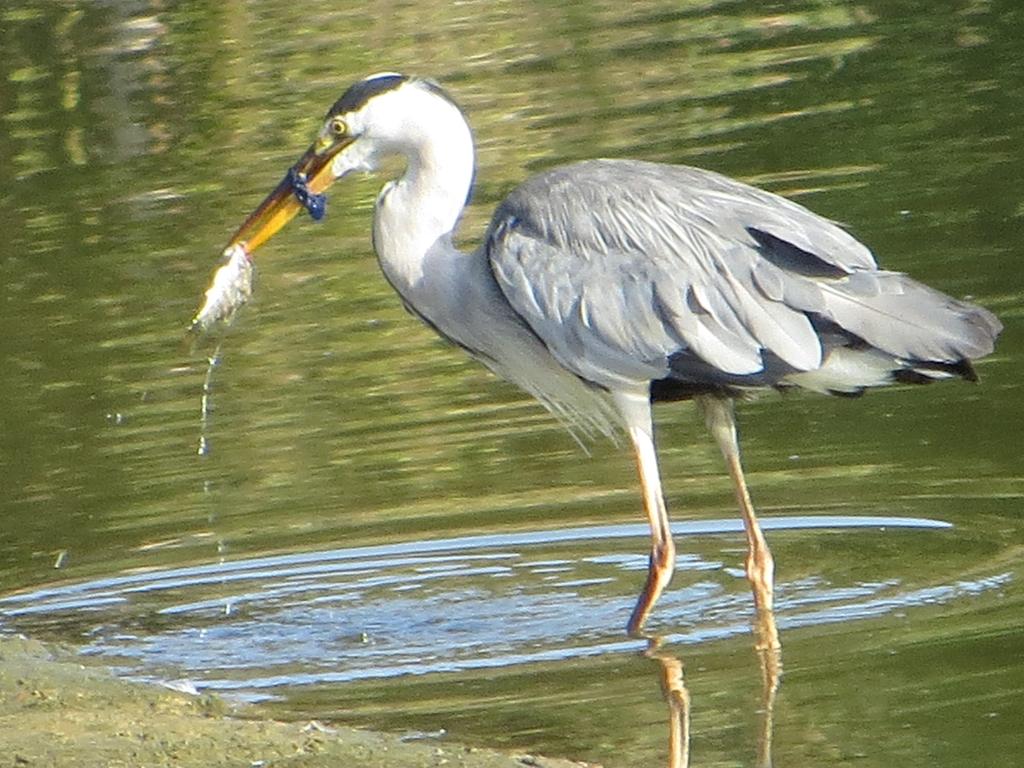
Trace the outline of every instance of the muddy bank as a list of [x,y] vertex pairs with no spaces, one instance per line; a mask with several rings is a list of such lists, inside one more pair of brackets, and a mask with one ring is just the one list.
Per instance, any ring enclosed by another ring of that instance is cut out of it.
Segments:
[[0,766],[73,766],[77,768],[106,768],[252,766],[271,768],[278,766],[310,768],[348,766],[375,768],[581,768],[587,764],[527,755],[511,755],[438,741],[405,743],[397,736],[341,727],[262,720],[256,707],[233,707],[216,697],[187,695],[157,686],[130,683],[116,678],[105,669],[87,664],[68,650],[19,637],[0,636]]

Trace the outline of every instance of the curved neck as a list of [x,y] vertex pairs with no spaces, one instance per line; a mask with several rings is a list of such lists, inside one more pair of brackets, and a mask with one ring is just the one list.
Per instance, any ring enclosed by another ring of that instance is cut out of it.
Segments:
[[[404,297],[411,299],[426,276],[442,277],[451,257],[458,254],[452,242],[452,236],[465,205],[473,179],[474,151],[470,128],[455,105],[445,102],[425,120],[421,121],[398,150],[407,158],[407,170],[398,180],[385,186],[376,203],[374,226],[374,245],[382,268],[389,280]],[[428,263],[439,259],[444,263]]]

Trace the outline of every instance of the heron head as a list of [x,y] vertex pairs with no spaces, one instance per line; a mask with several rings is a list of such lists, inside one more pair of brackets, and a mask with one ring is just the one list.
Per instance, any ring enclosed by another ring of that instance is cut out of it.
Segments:
[[305,208],[317,219],[323,213],[323,194],[333,182],[352,172],[368,172],[376,170],[381,160],[388,155],[401,154],[413,159],[422,158],[439,138],[454,135],[461,141],[464,137],[454,129],[461,127],[466,133],[471,154],[472,143],[462,113],[435,83],[387,71],[372,75],[350,86],[328,111],[313,143],[289,170],[285,177],[246,220],[228,243],[228,249],[240,245],[250,255]]

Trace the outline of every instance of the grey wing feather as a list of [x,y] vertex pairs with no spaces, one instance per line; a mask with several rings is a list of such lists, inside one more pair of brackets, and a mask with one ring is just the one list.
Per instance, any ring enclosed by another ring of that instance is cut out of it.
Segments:
[[785,376],[821,369],[829,350],[821,333],[823,325],[898,359],[952,362],[988,353],[1000,325],[988,311],[947,297],[900,274],[879,270],[869,250],[837,225],[788,200],[704,170],[631,161],[598,160],[567,166],[533,177],[508,196],[495,213],[484,246],[496,279],[509,301],[563,365],[584,378],[607,387],[669,377],[712,376],[720,383],[778,384]]

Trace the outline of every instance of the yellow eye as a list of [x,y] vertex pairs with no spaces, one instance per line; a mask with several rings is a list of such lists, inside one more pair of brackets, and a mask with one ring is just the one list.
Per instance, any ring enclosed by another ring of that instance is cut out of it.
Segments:
[[332,117],[328,125],[329,130],[332,135],[339,137],[344,136],[347,131],[346,123],[339,117]]

